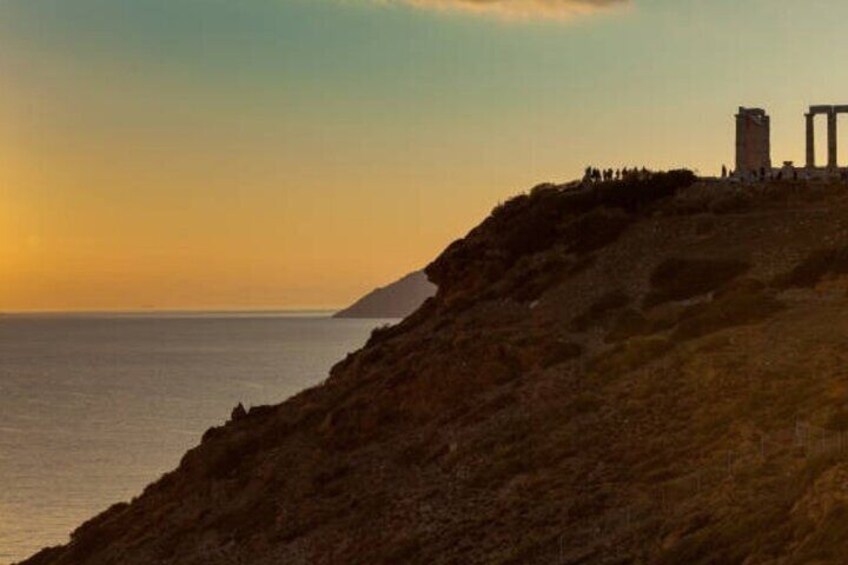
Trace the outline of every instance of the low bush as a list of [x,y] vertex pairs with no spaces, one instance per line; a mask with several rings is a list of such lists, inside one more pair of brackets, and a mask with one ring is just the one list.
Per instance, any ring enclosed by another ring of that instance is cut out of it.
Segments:
[[724,195],[710,202],[708,206],[709,211],[715,214],[723,214],[745,212],[749,210],[753,207],[754,201],[751,195],[740,191]]
[[518,302],[529,302],[538,298],[548,289],[564,278],[573,264],[561,255],[551,253],[535,262],[529,262],[525,267],[520,261],[512,271],[516,273],[514,279],[506,290],[506,293]]
[[773,284],[780,288],[807,288],[814,287],[824,276],[835,274],[848,274],[848,247],[831,249],[824,249],[814,252],[789,272],[776,278]]
[[598,209],[582,216],[560,228],[562,239],[569,251],[578,255],[584,255],[605,247],[616,241],[632,222],[634,218],[621,210]]
[[713,301],[692,306],[683,312],[677,327],[671,336],[674,341],[683,341],[692,339],[728,328],[763,321],[784,308],[783,304],[773,296],[756,285],[741,285],[737,288],[719,293]]
[[373,329],[365,347],[366,349],[383,342],[389,339],[398,333],[398,325],[385,324]]
[[579,345],[570,342],[554,341],[543,346],[541,353],[541,367],[548,368],[563,363],[578,357],[582,354],[583,350]]
[[596,301],[584,312],[573,319],[571,325],[572,331],[582,332],[587,330],[595,325],[605,316],[611,312],[627,306],[630,302],[630,298],[623,290],[614,290],[603,295]]
[[670,350],[674,346],[669,340],[659,337],[637,337],[617,346],[593,360],[591,368],[597,373],[606,374],[604,373],[619,374],[634,370],[643,366],[659,358]]
[[637,310],[631,308],[623,311],[616,320],[614,325],[604,340],[608,343],[616,343],[633,337],[650,335],[664,331],[673,327],[678,322],[678,314],[672,310],[660,313],[654,312],[647,316]]
[[684,300],[708,293],[724,285],[749,270],[750,265],[742,261],[731,259],[698,259],[673,258],[663,261],[653,272],[650,279],[652,289],[645,299],[645,306],[653,306],[671,301]]
[[629,338],[650,333],[651,326],[650,322],[643,313],[633,308],[628,308],[619,314],[605,340],[608,343],[613,343],[623,341]]

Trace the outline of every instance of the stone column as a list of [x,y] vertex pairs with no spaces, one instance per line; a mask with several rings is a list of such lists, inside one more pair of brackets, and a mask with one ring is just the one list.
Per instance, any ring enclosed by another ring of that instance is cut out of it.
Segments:
[[805,114],[806,120],[806,166],[811,169],[815,167],[815,127],[814,114],[810,113]]
[[735,168],[737,175],[741,175],[744,171],[746,167],[745,162],[745,117],[744,108],[740,107],[739,112],[735,117],[736,119],[736,147]]
[[828,118],[828,169],[835,169],[838,167],[837,162],[837,116],[836,111],[832,110],[827,114]]

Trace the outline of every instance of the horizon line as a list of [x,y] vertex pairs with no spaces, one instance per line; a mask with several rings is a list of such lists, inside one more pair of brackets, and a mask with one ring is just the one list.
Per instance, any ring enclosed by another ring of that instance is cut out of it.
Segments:
[[185,314],[332,314],[343,309],[345,307],[288,307],[251,307],[247,308],[227,307],[183,307],[181,308],[140,308],[74,309],[24,309],[0,310],[0,316],[49,315],[78,315],[82,316],[111,315],[157,315],[170,314],[174,315]]

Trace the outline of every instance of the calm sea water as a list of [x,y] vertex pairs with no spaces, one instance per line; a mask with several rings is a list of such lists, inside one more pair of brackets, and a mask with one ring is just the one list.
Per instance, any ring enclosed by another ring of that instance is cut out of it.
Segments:
[[335,320],[323,315],[261,314],[186,314],[178,315],[65,315],[0,317],[0,564],[24,558],[42,547],[66,542],[71,529],[115,502],[128,500],[141,492],[144,486],[175,467],[186,450],[196,445],[206,428],[223,423],[238,401],[246,406],[276,403],[324,379],[333,363],[364,344],[372,328],[389,320]]

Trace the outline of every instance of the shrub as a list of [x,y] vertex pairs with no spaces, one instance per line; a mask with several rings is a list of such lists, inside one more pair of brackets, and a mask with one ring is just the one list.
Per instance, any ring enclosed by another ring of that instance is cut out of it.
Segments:
[[530,260],[523,260],[519,262],[513,272],[518,271],[506,292],[519,302],[527,302],[537,299],[547,290],[563,278],[572,264],[564,257],[557,254],[552,253]]
[[618,314],[604,340],[607,343],[618,343],[637,336],[645,336],[661,332],[673,327],[677,322],[677,314],[673,311],[661,312],[658,316],[656,311],[649,316],[634,308],[626,308]]
[[622,208],[630,212],[634,212],[649,206],[657,201],[674,195],[679,189],[688,187],[695,183],[697,179],[693,171],[685,170],[675,170],[664,173],[653,174],[645,178],[636,178],[599,187],[599,200],[604,206]]
[[398,325],[385,324],[373,329],[365,347],[366,349],[372,346],[376,345],[389,339],[398,333]]
[[653,272],[650,279],[652,289],[645,299],[645,306],[654,306],[665,302],[689,299],[712,291],[716,289],[749,270],[750,265],[742,261],[730,259],[694,259],[672,258],[664,261]]
[[541,363],[542,367],[547,368],[558,364],[563,363],[578,357],[582,354],[583,350],[580,346],[574,343],[557,341],[553,341],[544,346],[541,353]]
[[562,239],[566,243],[568,251],[581,255],[584,255],[602,248],[616,241],[634,219],[621,210],[613,210],[599,209],[582,216],[562,228]]
[[630,303],[630,298],[623,290],[614,290],[603,295],[595,302],[583,313],[574,318],[571,324],[571,330],[581,332],[587,330],[600,321],[600,319],[612,311],[625,307]]
[[776,278],[774,284],[781,288],[808,288],[813,287],[825,276],[831,274],[848,274],[848,247],[832,249],[823,249],[814,252],[789,272]]
[[711,302],[692,306],[683,313],[677,328],[674,332],[672,338],[679,341],[692,339],[731,327],[755,323],[766,319],[784,307],[781,302],[752,283],[751,285],[741,285],[737,288],[721,293]]
[[637,369],[657,359],[674,347],[669,340],[658,337],[647,337],[645,338],[635,338],[615,347],[611,350],[595,359],[592,368],[599,373],[622,373]]
[[612,328],[605,339],[606,342],[611,343],[622,341],[640,335],[651,333],[651,323],[640,311],[630,308],[623,311],[617,318]]
[[708,204],[709,211],[715,214],[724,214],[738,212],[744,212],[750,210],[753,205],[753,198],[748,194],[738,191],[730,194],[727,194],[715,199]]

